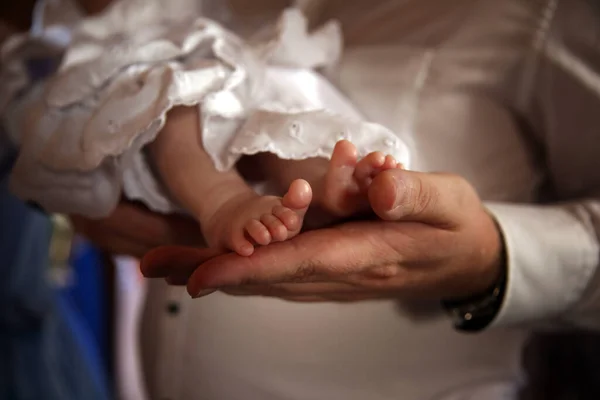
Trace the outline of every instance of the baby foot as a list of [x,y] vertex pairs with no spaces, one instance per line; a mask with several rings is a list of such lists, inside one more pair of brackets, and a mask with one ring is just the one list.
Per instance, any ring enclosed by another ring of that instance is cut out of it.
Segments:
[[253,193],[232,199],[221,206],[208,223],[205,233],[208,243],[212,246],[230,249],[243,256],[250,256],[254,251],[254,244],[267,245],[274,242],[287,240],[297,235],[302,227],[304,216],[312,199],[312,191],[310,185],[305,180],[295,180],[290,186],[287,192],[283,197],[269,196],[260,196]]
[[381,152],[374,152],[370,153],[359,161],[356,148],[353,144],[346,140],[342,140],[336,144],[319,194],[318,203],[324,210],[336,217],[347,217],[370,208],[367,195],[369,187],[374,177],[386,170],[403,167],[390,155],[386,155]]

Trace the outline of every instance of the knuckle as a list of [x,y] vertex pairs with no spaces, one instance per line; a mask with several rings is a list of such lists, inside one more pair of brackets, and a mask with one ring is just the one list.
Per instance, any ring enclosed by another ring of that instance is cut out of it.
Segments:
[[456,204],[459,208],[463,208],[473,204],[479,204],[479,197],[476,191],[473,186],[469,183],[467,179],[457,175],[451,175],[451,187],[456,199]]
[[417,216],[427,210],[431,210],[435,208],[439,202],[440,193],[437,187],[433,185],[425,184],[421,179],[417,179],[409,190],[408,203],[409,211],[411,215]]
[[475,204],[479,204],[479,197],[476,191],[467,179],[459,175],[448,173],[438,173],[435,181],[416,179],[409,191],[407,206],[412,215],[419,215],[427,211],[431,212],[442,208],[446,208],[450,205],[456,210],[460,210],[470,208]]

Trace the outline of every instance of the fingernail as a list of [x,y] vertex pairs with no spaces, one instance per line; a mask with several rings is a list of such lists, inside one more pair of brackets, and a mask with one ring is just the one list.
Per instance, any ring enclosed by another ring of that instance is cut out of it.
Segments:
[[215,292],[217,290],[215,289],[203,289],[199,291],[193,296],[191,297],[194,299],[206,296]]

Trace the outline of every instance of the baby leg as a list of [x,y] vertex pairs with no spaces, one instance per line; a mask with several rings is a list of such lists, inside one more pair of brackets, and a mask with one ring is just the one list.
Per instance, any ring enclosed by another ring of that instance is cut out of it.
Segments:
[[176,201],[199,221],[207,243],[211,246],[231,249],[242,255],[251,255],[255,244],[267,245],[274,240],[285,240],[295,235],[300,231],[304,215],[311,201],[312,195],[310,186],[304,181],[299,180],[291,183],[285,197],[258,196],[235,171],[220,172],[216,170],[208,154],[204,151],[200,139],[199,111],[194,107],[178,107],[169,112],[166,125],[155,141],[149,147],[151,159],[167,188]]

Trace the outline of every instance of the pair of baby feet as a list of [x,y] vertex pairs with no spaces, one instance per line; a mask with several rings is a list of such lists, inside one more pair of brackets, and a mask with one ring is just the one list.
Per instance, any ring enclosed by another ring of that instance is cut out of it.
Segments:
[[[376,151],[359,160],[355,146],[348,141],[343,140],[336,144],[327,170],[315,194],[307,181],[300,179],[292,182],[286,194],[282,197],[248,194],[247,198],[232,199],[233,207],[222,206],[223,212],[216,214],[214,227],[205,232],[210,244],[228,248],[243,256],[248,256],[253,253],[255,245],[265,246],[271,243],[288,240],[299,234],[302,228],[307,210],[311,204],[316,204],[331,217],[339,219],[348,217],[371,209],[369,198],[373,201],[373,196],[393,197],[394,187],[382,188],[375,193],[368,193],[372,180],[380,173],[391,169],[403,167],[391,156]],[[380,199],[377,203],[384,204],[386,199]]]

